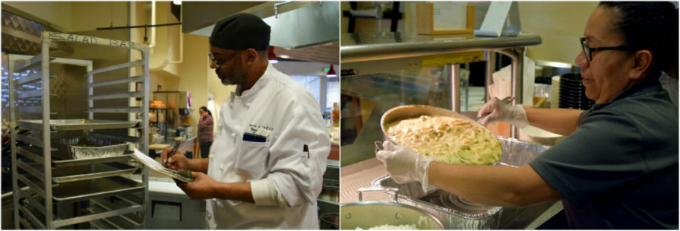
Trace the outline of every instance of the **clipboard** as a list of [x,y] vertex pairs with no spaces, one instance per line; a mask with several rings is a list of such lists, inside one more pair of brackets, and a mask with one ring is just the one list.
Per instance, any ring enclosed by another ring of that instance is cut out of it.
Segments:
[[135,148],[132,157],[139,161],[141,163],[149,168],[154,171],[172,178],[176,179],[180,181],[189,183],[195,180],[191,177],[186,177],[179,174],[177,170],[170,169],[165,167],[161,164],[155,160],[151,158]]

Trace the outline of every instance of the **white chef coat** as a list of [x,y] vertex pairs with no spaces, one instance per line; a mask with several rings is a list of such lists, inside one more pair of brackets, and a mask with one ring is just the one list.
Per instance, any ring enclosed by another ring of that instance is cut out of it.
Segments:
[[[211,149],[208,171],[208,175],[216,181],[228,183],[250,181],[256,204],[232,200],[208,199],[206,209],[207,228],[215,229],[319,229],[316,200],[322,189],[323,176],[326,166],[326,159],[330,151],[330,141],[319,104],[309,90],[274,68],[270,63],[264,74],[251,89],[244,91],[240,97],[235,92],[223,103],[218,124],[218,130]],[[278,198],[286,199],[284,206],[263,206],[257,201],[267,201],[266,196],[277,198],[272,195],[261,195],[264,190],[278,192]],[[265,142],[248,141],[252,134],[267,137]],[[308,146],[308,152],[303,152],[304,145]]]

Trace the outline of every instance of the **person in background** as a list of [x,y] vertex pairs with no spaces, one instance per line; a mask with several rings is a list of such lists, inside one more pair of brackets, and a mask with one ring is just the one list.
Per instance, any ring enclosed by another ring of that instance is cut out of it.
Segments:
[[268,49],[271,29],[261,18],[250,14],[238,13],[217,21],[210,38],[210,67],[214,68],[223,85],[236,85],[236,89],[222,105],[219,116],[217,134],[212,145],[209,158],[189,160],[177,152],[168,158],[169,149],[165,149],[161,154],[163,162],[167,161],[172,169],[190,169],[196,181],[189,183],[175,182],[190,198],[206,200],[206,215],[207,227],[211,229],[319,229],[317,198],[321,192],[327,157],[330,152],[331,144],[318,101],[307,88],[276,69],[268,61]]
[[476,203],[493,206],[518,207],[553,201],[562,200],[566,224],[559,228],[599,229],[678,229],[678,109],[659,81],[662,72],[678,64],[678,10],[669,2],[601,2],[588,19],[581,43],[583,51],[576,56],[576,64],[582,66],[581,73],[588,98],[597,101],[593,107],[585,111],[566,109],[542,109],[507,105],[495,98],[482,107],[478,114],[491,113],[483,122],[506,121],[518,127],[533,125],[558,134],[571,135],[526,165],[518,167],[500,166],[472,166],[441,163],[386,141],[385,150],[377,152],[376,157],[384,163],[388,172],[397,183],[417,181],[451,192]]
[[213,140],[213,122],[212,113],[205,106],[201,106],[199,110],[200,117],[198,125],[198,139],[200,143],[201,158],[208,158],[210,150]]

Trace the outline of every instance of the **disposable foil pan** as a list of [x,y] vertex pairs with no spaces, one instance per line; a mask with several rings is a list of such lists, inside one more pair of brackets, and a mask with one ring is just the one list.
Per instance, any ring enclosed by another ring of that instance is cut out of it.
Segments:
[[[62,139],[62,144],[66,146],[69,158],[78,160],[83,159],[89,159],[119,156],[123,155],[126,149],[128,144],[120,142],[91,137],[77,137],[73,138]],[[62,151],[63,153],[63,147],[61,147]]]
[[[519,219],[531,219],[536,217],[541,213],[550,207],[551,203],[547,203],[520,208],[487,207],[485,211],[478,211],[472,212],[453,209],[443,203],[439,203],[433,202],[432,198],[437,198],[456,197],[452,194],[438,189],[431,190],[427,192],[423,192],[420,182],[414,182],[403,184],[398,184],[392,180],[389,176],[384,176],[376,179],[371,183],[373,187],[393,187],[399,189],[400,203],[408,204],[425,210],[433,214],[441,220],[448,229],[494,229],[503,228],[510,220]],[[535,143],[522,141],[510,138],[498,137],[501,142],[503,154],[498,165],[521,166],[526,164],[538,156],[550,147]],[[390,197],[394,197],[393,191],[385,191]],[[513,228],[523,228],[520,223],[519,227]],[[519,216],[529,216],[528,218]]]

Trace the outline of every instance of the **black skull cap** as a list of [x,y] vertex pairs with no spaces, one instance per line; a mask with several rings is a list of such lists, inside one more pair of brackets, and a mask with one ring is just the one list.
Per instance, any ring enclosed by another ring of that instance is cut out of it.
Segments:
[[266,51],[269,47],[271,28],[260,18],[254,15],[246,13],[238,13],[219,20],[216,24],[209,39],[210,44],[213,46],[225,49],[236,50],[245,50],[249,48],[252,48],[258,51]]

